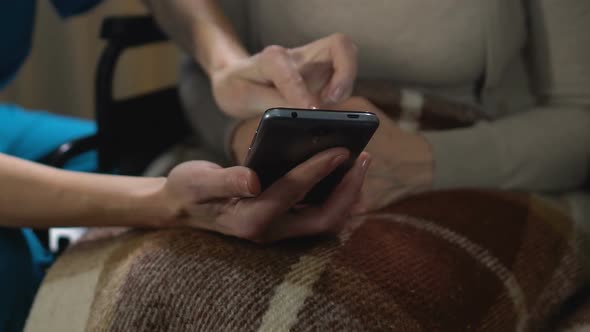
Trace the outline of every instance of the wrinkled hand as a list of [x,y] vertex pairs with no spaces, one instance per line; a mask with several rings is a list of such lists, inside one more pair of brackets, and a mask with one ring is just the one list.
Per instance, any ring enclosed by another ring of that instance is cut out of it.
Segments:
[[359,211],[369,211],[382,208],[406,196],[431,189],[434,175],[434,164],[432,152],[429,143],[418,133],[413,133],[402,130],[391,118],[365,98],[361,97],[353,97],[340,104],[334,106],[336,110],[367,111],[377,114],[380,120],[380,125],[366,149],[372,156],[372,162],[365,181]]
[[[407,132],[399,128],[395,121],[365,98],[359,97],[352,97],[344,102],[333,106],[334,110],[367,111],[377,114],[380,120],[380,126],[366,148],[371,155],[372,161],[366,177],[359,205],[355,212],[360,213],[380,209],[406,196],[431,189],[434,175],[434,163],[430,145],[420,134]],[[242,162],[247,155],[250,142],[259,122],[259,118],[254,118],[241,122],[236,129],[232,141],[232,151],[237,161]]]
[[269,46],[256,55],[233,62],[211,74],[214,97],[218,105],[226,114],[238,118],[246,118],[262,114],[267,108],[284,106],[305,108],[320,107],[340,102],[348,98],[352,91],[357,72],[357,48],[348,36],[340,34],[334,34],[297,48],[289,49],[278,46]]
[[275,183],[264,192],[260,192],[260,185],[257,175],[251,170],[241,166],[226,168],[204,161],[195,161],[182,164],[172,170],[164,188],[164,195],[181,213],[173,220],[173,225],[186,226],[209,230],[258,242],[269,242],[292,237],[338,232],[347,221],[353,205],[358,202],[366,171],[370,162],[368,154],[363,153],[352,168],[323,205],[298,208],[296,213],[290,212],[315,185],[349,157],[349,152],[342,148],[335,148],[320,153],[298,166]]

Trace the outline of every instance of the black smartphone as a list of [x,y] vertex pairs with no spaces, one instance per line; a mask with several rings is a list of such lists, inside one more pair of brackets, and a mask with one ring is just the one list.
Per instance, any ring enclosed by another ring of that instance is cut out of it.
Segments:
[[262,190],[266,189],[274,182],[297,166],[321,151],[336,147],[345,147],[351,152],[351,158],[336,169],[313,188],[301,203],[308,204],[319,204],[325,201],[335,187],[354,163],[358,156],[365,148],[379,125],[379,119],[375,114],[368,112],[361,112],[296,109],[290,108],[274,108],[266,111],[260,122],[246,158],[245,165],[255,171],[260,179]]

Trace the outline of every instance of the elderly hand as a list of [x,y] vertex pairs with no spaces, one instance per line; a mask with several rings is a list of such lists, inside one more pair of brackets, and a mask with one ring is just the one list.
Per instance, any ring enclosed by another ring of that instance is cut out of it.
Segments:
[[369,211],[382,208],[401,198],[431,189],[434,175],[434,162],[432,153],[429,143],[418,133],[404,131],[385,113],[363,97],[353,97],[340,104],[334,106],[337,110],[366,111],[377,114],[380,120],[380,125],[366,149],[371,155],[373,160],[367,174],[363,190],[359,211]]
[[283,106],[306,108],[319,107],[340,102],[348,98],[352,91],[357,71],[357,48],[347,35],[335,34],[297,48],[289,49],[278,46],[269,46],[259,53],[248,58],[237,60],[210,74],[215,98],[218,105],[226,114],[238,118],[246,118],[262,114],[267,108]]
[[363,182],[370,160],[368,154],[364,153],[360,156],[353,167],[323,205],[298,208],[296,213],[290,212],[313,186],[349,158],[349,152],[342,148],[335,148],[320,153],[295,168],[262,193],[258,178],[252,170],[238,166],[224,169],[217,165],[202,161],[187,162],[178,166],[172,170],[162,191],[162,196],[179,212],[174,220],[169,225],[201,228],[258,242],[269,242],[292,237],[338,232],[347,221],[353,206],[358,202]]
[[[402,130],[390,117],[366,99],[361,97],[352,97],[344,102],[333,106],[335,110],[366,111],[376,113],[380,120],[380,126],[367,146],[366,151],[371,154],[372,162],[367,174],[360,203],[356,212],[364,212],[382,208],[397,200],[406,196],[431,189],[434,175],[434,162],[429,143],[418,133],[413,133]],[[238,161],[243,161],[247,154],[250,142],[259,122],[259,118],[254,118],[242,122],[236,129],[232,142],[233,153]]]

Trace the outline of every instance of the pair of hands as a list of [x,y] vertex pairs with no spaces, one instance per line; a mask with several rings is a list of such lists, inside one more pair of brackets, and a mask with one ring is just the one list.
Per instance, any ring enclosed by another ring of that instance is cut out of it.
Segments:
[[[351,97],[343,102],[329,106],[335,110],[350,111],[368,111],[376,114],[380,120],[380,126],[367,146],[365,151],[371,155],[371,165],[368,170],[363,186],[361,195],[355,211],[357,213],[363,213],[384,208],[393,202],[409,195],[425,191],[432,187],[434,171],[434,163],[430,145],[420,134],[404,131],[383,111],[378,108],[365,98],[361,97]],[[236,129],[232,142],[232,148],[237,161],[243,162],[248,152],[249,144],[257,128],[260,117],[244,120]]]
[[369,101],[361,97],[351,97],[357,72],[357,48],[349,37],[341,34],[336,34],[290,50],[276,46],[268,47],[260,53],[230,65],[211,75],[213,89],[217,104],[224,112],[235,117],[246,119],[236,129],[233,141],[233,151],[238,161],[243,161],[248,151],[249,144],[260,119],[259,115],[267,108],[281,106],[307,108],[318,107],[338,110],[367,111],[377,114],[381,121],[380,127],[367,147],[367,151],[372,155],[373,161],[366,178],[358,211],[370,211],[385,207],[392,202],[408,195],[430,189],[433,179],[433,159],[429,144],[421,135],[402,131],[393,120]]
[[317,107],[345,110],[361,110],[376,113],[382,121],[380,127],[364,152],[325,204],[317,207],[307,207],[292,214],[292,209],[313,186],[349,157],[345,149],[332,149],[321,153],[294,169],[262,194],[257,176],[250,170],[240,166],[224,169],[208,162],[191,162],[180,165],[171,172],[164,190],[165,196],[183,212],[173,221],[181,225],[206,229],[259,242],[269,242],[291,237],[337,232],[345,225],[349,214],[378,209],[403,196],[429,188],[432,178],[432,157],[428,145],[421,136],[404,132],[386,115],[367,100],[359,97],[350,98],[357,72],[357,48],[349,38],[341,34],[336,34],[294,49],[270,46],[260,53],[237,61],[211,74],[214,96],[219,107],[230,116],[245,119],[238,127],[233,138],[233,149],[238,160],[243,161],[259,121],[259,116],[266,108],[281,106],[308,108]]
[[334,34],[300,47],[289,49],[274,45],[253,56],[239,59],[209,74],[216,102],[222,111],[235,118],[245,119],[260,115],[268,108],[284,106],[305,108],[323,107],[345,101],[351,94],[357,74],[357,48],[350,38],[342,34]]
[[[164,226],[186,226],[209,230],[262,243],[276,241],[286,238],[337,232],[342,229],[360,200],[361,189],[371,159],[368,153],[361,153],[355,164],[323,205],[294,209],[307,193],[321,180],[349,158],[350,154],[345,148],[336,148],[322,152],[295,168],[262,193],[259,180],[252,170],[241,166],[226,168],[204,161],[194,161],[181,164],[171,171],[159,196],[176,211],[174,219],[165,221]],[[277,46],[271,46],[255,56],[240,59],[210,74],[216,101],[222,110],[233,117],[245,119],[257,116],[269,107],[290,105],[296,107],[309,108],[341,101],[350,95],[356,75],[356,46],[345,36],[336,34],[296,49],[287,49]],[[252,131],[245,141],[250,142]]]
[[337,232],[344,227],[359,199],[362,186],[371,159],[367,153],[362,153],[353,166],[323,205],[307,207],[292,211],[311,188],[349,158],[349,152],[342,148],[334,148],[320,153],[293,169],[264,192],[260,192],[260,185],[257,175],[250,169],[240,166],[224,168],[206,161],[194,161],[183,163],[172,170],[161,192],[161,197],[177,212],[174,220],[166,222],[165,226],[186,226],[209,230],[262,243],[275,241],[287,238]]
[[[350,215],[379,209],[402,197],[429,189],[432,183],[433,163],[428,143],[419,135],[403,131],[381,111],[364,98],[354,97],[336,106],[343,110],[364,110],[376,113],[382,119],[381,124],[367,148],[359,157],[352,168],[323,205],[306,207],[293,214],[293,209],[315,185],[349,157],[349,152],[342,148],[331,149],[318,154],[294,169],[265,191],[260,193],[260,185],[257,175],[251,170],[242,166],[226,168],[204,161],[194,161],[179,165],[171,172],[164,188],[165,196],[180,213],[172,222],[178,225],[205,229],[262,243],[271,242],[287,238],[337,232],[345,227]],[[256,129],[258,119],[250,119],[240,125],[234,138],[234,150],[240,161],[245,158],[249,146],[242,143],[248,142]]]

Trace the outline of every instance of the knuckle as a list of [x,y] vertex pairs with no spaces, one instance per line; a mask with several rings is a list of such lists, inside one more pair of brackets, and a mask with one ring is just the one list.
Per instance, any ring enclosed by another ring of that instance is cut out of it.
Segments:
[[345,34],[339,33],[336,34],[332,36],[335,47],[344,50],[350,57],[355,58],[357,57],[358,53],[358,47],[354,41],[351,37]]
[[265,68],[273,74],[269,75],[273,77],[276,83],[296,84],[301,84],[305,81],[303,79],[297,70],[295,64],[289,55],[288,50],[279,46],[273,45],[265,48],[262,52],[263,57],[267,65]]
[[303,79],[299,74],[298,72],[292,69],[292,68],[285,64],[286,65],[281,65],[281,69],[279,73],[277,73],[277,83],[279,83],[291,85],[299,85],[304,83]]
[[297,71],[293,70],[291,70],[288,75],[288,79],[292,82],[296,84],[304,84],[304,82],[303,78]]
[[282,75],[278,75],[277,79],[277,83],[287,84],[289,85],[293,84],[295,85],[301,83],[302,83],[302,79],[296,75],[292,73],[288,72],[284,72]]
[[343,33],[339,32],[331,35],[332,40],[338,43],[344,43],[351,42],[352,40],[349,36]]
[[262,50],[262,55],[269,58],[274,58],[283,57],[287,55],[287,50],[284,48],[278,45],[270,45],[266,47]]
[[349,35],[342,33],[336,33],[331,36],[332,40],[334,43],[348,47],[356,47],[353,39]]

